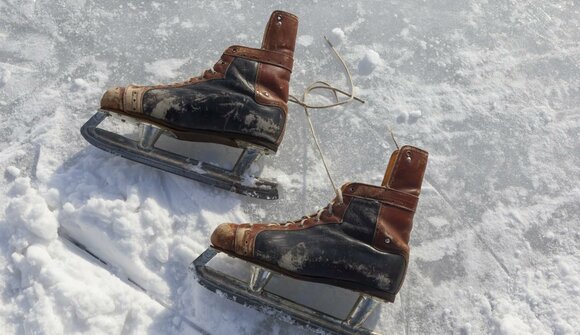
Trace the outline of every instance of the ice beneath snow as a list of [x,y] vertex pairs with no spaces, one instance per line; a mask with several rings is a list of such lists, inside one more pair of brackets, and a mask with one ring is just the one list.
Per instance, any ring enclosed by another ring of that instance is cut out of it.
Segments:
[[[229,193],[115,157],[88,145],[78,130],[95,111],[102,93],[110,86],[187,80],[213,65],[227,46],[235,44],[259,46],[269,12],[281,8],[297,14],[301,22],[291,89],[297,95],[314,80],[324,80],[347,87],[345,76],[321,36],[329,36],[350,66],[357,93],[366,103],[311,112],[335,181],[381,182],[390,152],[395,149],[387,128],[393,127],[398,143],[420,146],[431,154],[413,231],[411,261],[406,281],[395,303],[382,306],[366,325],[380,332],[399,334],[577,334],[580,328],[580,234],[577,228],[580,218],[580,67],[580,9],[575,1],[493,0],[308,2],[295,4],[238,2],[118,2],[85,0],[25,1],[4,0],[0,2],[0,295],[0,327],[2,334],[196,334],[191,322],[213,334],[295,334],[308,332],[229,301],[202,288],[191,279],[186,268],[208,245],[210,232],[221,222],[280,221],[298,218],[323,206],[334,197],[313,145],[302,109],[291,104],[285,138],[276,156],[263,159],[261,177],[277,179],[281,185],[280,201],[261,201]],[[112,273],[130,276],[141,286],[176,307],[171,311],[56,238],[59,227],[72,231],[113,265]],[[324,286],[299,297],[310,303],[348,309],[349,293]],[[279,282],[279,289],[309,289],[308,284]],[[200,144],[196,149],[212,160],[221,155]]]

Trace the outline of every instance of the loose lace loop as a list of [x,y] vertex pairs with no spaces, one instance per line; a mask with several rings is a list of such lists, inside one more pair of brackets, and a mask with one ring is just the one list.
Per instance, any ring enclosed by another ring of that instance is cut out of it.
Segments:
[[[295,95],[289,95],[289,101],[299,105],[303,107],[308,121],[309,127],[329,180],[336,194],[339,204],[343,204],[343,198],[341,190],[334,183],[314,129],[309,109],[325,109],[347,104],[355,100],[361,103],[365,101],[354,95],[354,86],[351,74],[345,61],[331,43],[325,35],[324,38],[335,55],[340,61],[347,76],[350,87],[350,94],[324,81],[316,81],[307,87],[302,94],[302,99],[298,99]],[[323,105],[311,105],[306,102],[308,95],[315,90],[331,91],[336,101],[335,103]],[[334,201],[325,208],[318,211],[316,215],[316,219],[319,220],[322,213],[327,208],[332,216],[332,208]],[[339,99],[339,94],[348,98],[341,100]],[[302,225],[309,217],[307,217],[302,219],[301,224]]]

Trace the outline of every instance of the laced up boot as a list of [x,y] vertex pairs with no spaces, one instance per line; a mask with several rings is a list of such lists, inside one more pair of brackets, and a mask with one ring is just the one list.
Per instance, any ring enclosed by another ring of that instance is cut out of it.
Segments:
[[289,13],[275,10],[271,15],[264,34],[262,45],[260,49],[237,45],[227,48],[212,69],[205,71],[202,75],[183,82],[166,85],[117,87],[108,90],[101,99],[101,109],[118,114],[123,114],[169,130],[179,139],[190,141],[214,142],[237,147],[241,141],[258,145],[276,151],[283,137],[287,116],[287,104],[298,23],[297,17]]
[[258,265],[266,269],[302,280],[322,283],[337,286],[359,292],[365,295],[392,302],[400,289],[405,277],[409,259],[409,240],[428,157],[427,152],[411,146],[404,146],[392,154],[381,186],[353,183],[343,185],[337,197],[327,206],[317,213],[292,222],[269,224],[223,224],[217,227],[211,237],[212,246],[218,250]]
[[[274,181],[249,176],[245,173],[259,157],[276,152],[283,138],[287,119],[287,104],[289,96],[289,84],[298,25],[298,18],[290,13],[275,11],[271,15],[264,33],[262,45],[260,49],[236,45],[226,49],[217,63],[201,75],[180,83],[152,86],[139,86],[135,85],[111,88],[102,97],[99,111],[82,126],[81,133],[87,141],[105,151],[154,167],[227,190],[264,199],[274,199],[278,198],[277,185]],[[154,146],[162,134],[182,141],[215,143],[244,149],[232,169],[200,161],[188,156]],[[138,141],[97,126],[110,116],[138,125],[140,132]]]

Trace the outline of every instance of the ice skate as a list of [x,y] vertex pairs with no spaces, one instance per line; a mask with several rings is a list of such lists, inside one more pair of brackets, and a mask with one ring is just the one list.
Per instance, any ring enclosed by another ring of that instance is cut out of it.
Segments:
[[[283,137],[287,118],[287,105],[298,21],[297,17],[289,13],[274,11],[269,19],[260,49],[241,46],[228,47],[213,68],[184,82],[165,85],[116,87],[107,91],[101,99],[101,108],[80,130],[87,141],[99,148],[135,161],[224,189],[260,198],[275,199],[278,195],[275,182],[249,176],[244,173],[260,156],[275,153]],[[159,148],[154,145],[160,136],[170,136],[183,141],[216,143],[244,149],[233,169],[227,169]],[[138,125],[140,129],[140,139],[134,140],[97,127],[110,115]]]
[[[317,213],[292,222],[277,224],[221,224],[211,235],[211,246],[192,265],[199,283],[211,290],[223,292],[229,299],[260,309],[274,310],[284,319],[291,318],[295,323],[339,334],[372,334],[363,324],[380,301],[393,302],[404,280],[409,260],[409,241],[414,213],[416,208],[428,157],[427,152],[411,146],[405,146],[392,153],[381,187],[353,182],[343,185],[332,202]],[[298,280],[326,284],[357,292],[360,296],[346,317],[341,319],[289,300],[268,290],[268,281],[274,276],[287,276]],[[239,280],[206,264],[219,252],[252,263],[252,273],[247,281]]]

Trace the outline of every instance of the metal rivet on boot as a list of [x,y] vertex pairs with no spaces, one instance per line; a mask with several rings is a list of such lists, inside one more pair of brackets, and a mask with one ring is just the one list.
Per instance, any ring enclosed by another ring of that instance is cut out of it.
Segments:
[[392,241],[391,240],[390,238],[386,238],[384,242],[387,244],[388,244]]
[[412,152],[408,151],[406,153],[406,159],[409,161],[411,161],[411,153]]
[[270,94],[266,91],[263,91],[263,93],[267,98],[269,95]]
[[282,22],[282,18],[279,14],[277,17],[277,25],[281,25],[282,24],[281,20]]

